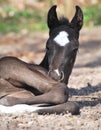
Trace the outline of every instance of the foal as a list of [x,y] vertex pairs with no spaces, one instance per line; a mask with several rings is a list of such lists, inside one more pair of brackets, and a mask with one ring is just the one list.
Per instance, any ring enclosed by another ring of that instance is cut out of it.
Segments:
[[[33,106],[33,111],[40,113],[59,113],[67,111],[71,112],[73,114],[78,114],[79,112],[79,107],[77,103],[71,102],[68,101],[68,89],[66,85],[68,81],[69,76],[72,70],[73,65],[75,60],[76,54],[78,48],[78,44],[79,30],[81,29],[82,25],[83,15],[81,10],[77,5],[75,15],[73,19],[70,24],[65,18],[58,20],[56,12],[56,6],[54,6],[49,10],[48,17],[48,26],[50,30],[50,38],[48,39],[46,47],[47,49],[45,57],[41,64],[39,66],[31,64],[26,63],[14,57],[5,57],[1,59],[0,60],[0,104],[3,105],[8,106],[12,106],[18,104],[27,104],[31,105],[36,104],[49,104],[52,106],[46,107],[37,107],[35,110]],[[61,82],[56,81],[61,79]]]

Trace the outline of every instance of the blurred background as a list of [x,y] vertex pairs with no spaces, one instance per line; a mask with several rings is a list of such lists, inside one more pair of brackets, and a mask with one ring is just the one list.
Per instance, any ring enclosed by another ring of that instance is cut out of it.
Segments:
[[0,0],[0,33],[4,33],[5,34],[11,32],[17,32],[15,33],[21,32],[25,32],[42,31],[47,30],[46,20],[47,14],[48,9],[54,4],[57,4],[58,6],[58,7],[57,11],[59,16],[63,15],[67,17],[71,20],[72,16],[73,17],[75,10],[75,5],[79,5],[82,7],[84,14],[84,26],[89,27],[97,26],[101,25],[101,0],[47,0],[49,1],[45,0]]

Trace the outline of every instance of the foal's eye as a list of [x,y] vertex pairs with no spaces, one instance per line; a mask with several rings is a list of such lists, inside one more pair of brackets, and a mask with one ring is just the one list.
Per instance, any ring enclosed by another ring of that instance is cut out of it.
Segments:
[[53,47],[49,45],[47,45],[46,48],[47,51],[52,51],[53,49]]
[[51,39],[50,41],[49,39],[46,45],[46,49],[48,52],[52,52],[54,47],[55,46],[51,43]]

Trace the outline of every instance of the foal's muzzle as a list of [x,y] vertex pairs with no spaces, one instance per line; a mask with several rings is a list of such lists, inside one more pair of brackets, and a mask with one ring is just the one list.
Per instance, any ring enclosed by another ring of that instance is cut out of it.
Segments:
[[53,79],[57,81],[62,81],[64,78],[64,74],[61,70],[61,72],[58,71],[58,69],[54,70],[49,70],[48,75]]

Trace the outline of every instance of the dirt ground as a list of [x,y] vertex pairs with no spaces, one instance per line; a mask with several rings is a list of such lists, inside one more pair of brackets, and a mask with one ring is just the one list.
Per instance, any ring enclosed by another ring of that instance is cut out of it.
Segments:
[[[81,110],[79,111],[81,111],[80,115],[76,115],[76,116],[69,114],[71,113],[56,115],[57,114],[47,115],[38,115],[37,113],[13,114],[0,114],[0,130],[101,130],[101,27],[97,27],[99,28],[87,29],[82,29],[80,37],[80,47],[78,53],[77,59],[72,73],[70,78],[69,85],[68,85],[70,89],[70,96],[69,100],[76,101],[80,104]],[[17,56],[18,57],[25,61],[29,62],[40,63],[44,55],[45,47],[45,43],[47,39],[49,33],[45,33],[25,34],[24,33],[16,35],[12,33],[5,36],[1,35],[0,36],[0,57],[7,55]]]

